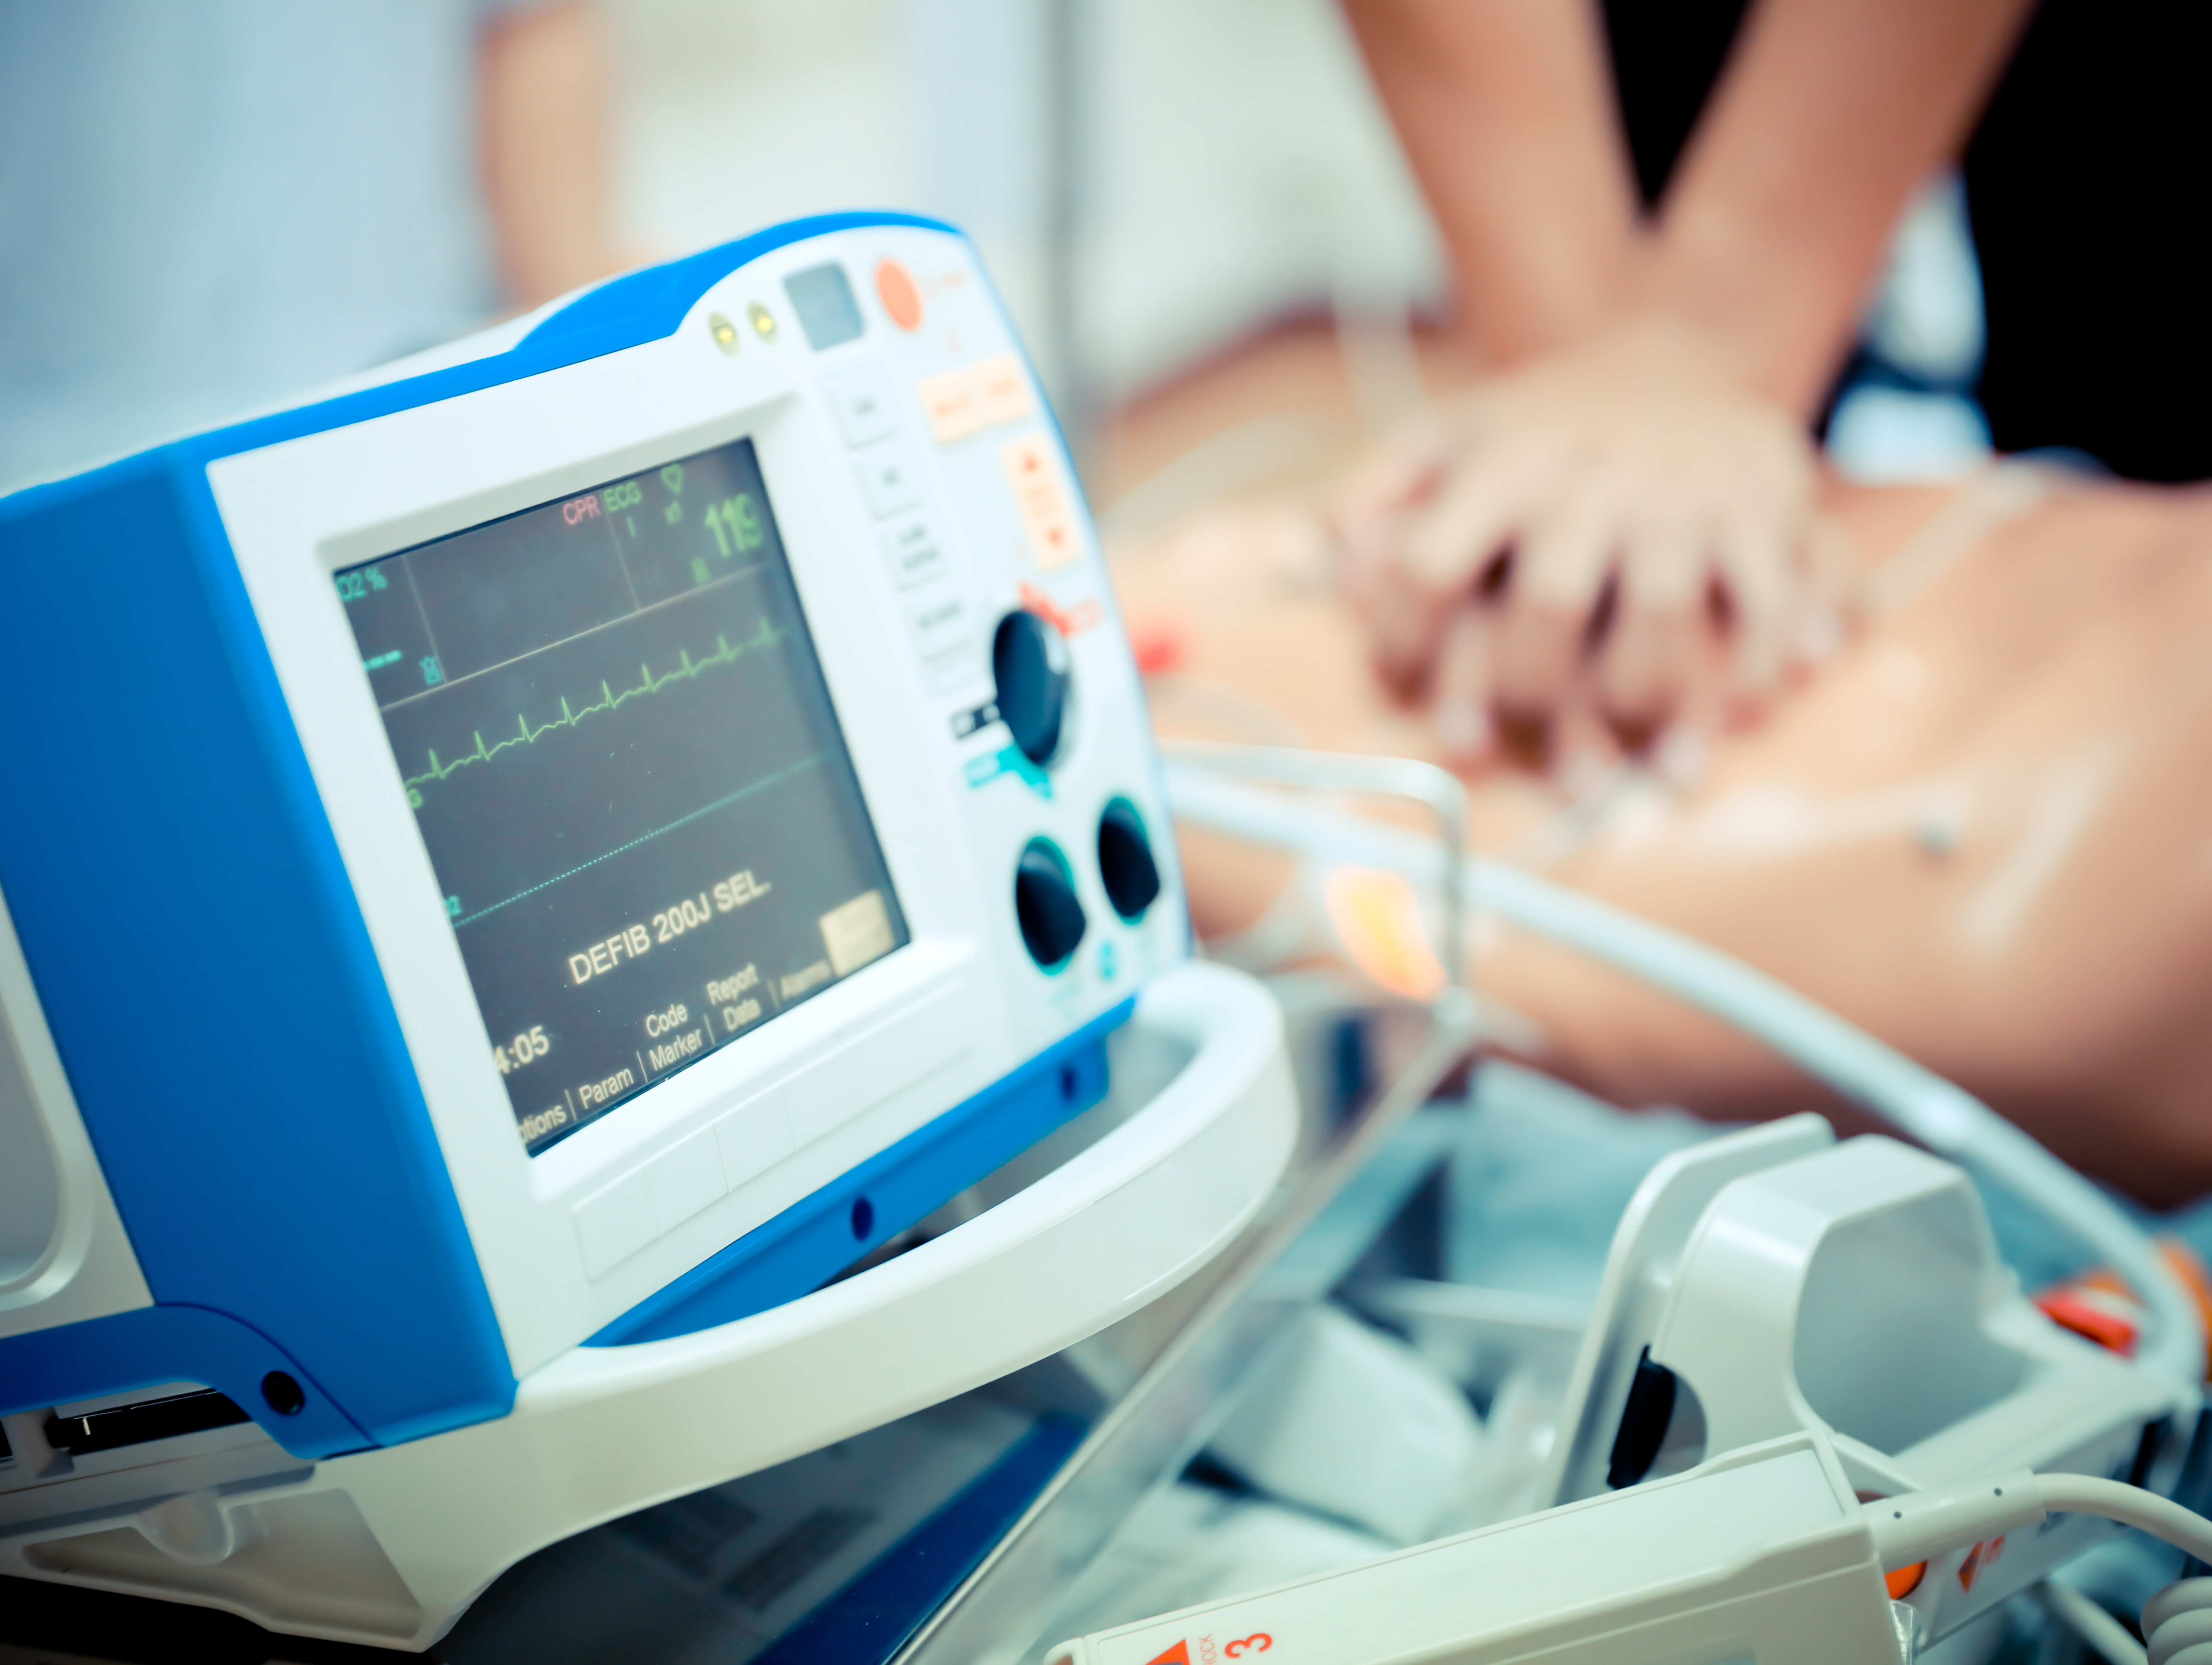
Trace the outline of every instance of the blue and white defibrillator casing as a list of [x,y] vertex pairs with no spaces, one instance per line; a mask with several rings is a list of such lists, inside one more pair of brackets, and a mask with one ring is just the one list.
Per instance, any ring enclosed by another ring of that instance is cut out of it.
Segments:
[[0,502],[0,995],[10,1048],[0,1060],[0,1410],[19,1413],[178,1382],[218,1389],[299,1459],[391,1447],[508,1414],[520,1380],[568,1352],[690,1335],[799,1297],[1099,1097],[1107,1034],[1147,980],[1186,956],[1185,916],[1136,677],[1064,446],[969,245],[930,222],[875,215],[804,222],[629,277],[313,403],[188,440]]

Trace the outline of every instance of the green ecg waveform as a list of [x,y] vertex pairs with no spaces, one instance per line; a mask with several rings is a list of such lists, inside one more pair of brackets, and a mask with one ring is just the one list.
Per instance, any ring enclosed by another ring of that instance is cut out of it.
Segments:
[[426,754],[430,766],[426,772],[407,778],[404,784],[419,807],[419,788],[427,783],[441,782],[462,769],[490,760],[512,746],[534,744],[539,738],[556,730],[574,726],[591,715],[612,711],[635,697],[656,693],[671,684],[692,679],[712,667],[733,664],[746,653],[775,647],[789,631],[777,629],[764,617],[755,637],[733,646],[718,633],[718,652],[696,661],[685,652],[679,652],[680,667],[658,678],[647,666],[640,665],[641,684],[617,693],[603,679],[601,701],[572,712],[564,696],[561,700],[562,717],[532,729],[526,716],[517,714],[518,734],[487,744],[480,731],[474,734],[475,750],[451,761],[441,761],[434,748]]

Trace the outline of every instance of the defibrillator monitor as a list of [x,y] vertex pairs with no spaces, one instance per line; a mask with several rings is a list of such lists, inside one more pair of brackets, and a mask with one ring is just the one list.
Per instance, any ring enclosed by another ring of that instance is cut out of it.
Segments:
[[536,1153],[681,1068],[910,940],[820,667],[750,440],[738,441],[338,573],[336,581],[526,1148]]
[[949,228],[901,216],[805,221],[618,281],[316,398],[0,500],[0,1379],[6,1413],[200,1394],[250,1419],[300,1459],[392,1446],[507,1415],[519,1379],[574,1350],[672,1342],[816,1291],[1101,1097],[1111,1032],[1147,980],[1187,957],[1187,924],[1140,691],[1067,453],[972,248]]

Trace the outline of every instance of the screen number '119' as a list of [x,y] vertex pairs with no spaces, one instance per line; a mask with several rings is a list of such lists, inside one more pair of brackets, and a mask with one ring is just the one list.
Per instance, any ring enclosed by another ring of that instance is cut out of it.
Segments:
[[724,559],[762,547],[765,538],[758,514],[750,493],[738,493],[708,507],[705,520],[715,539],[719,552]]

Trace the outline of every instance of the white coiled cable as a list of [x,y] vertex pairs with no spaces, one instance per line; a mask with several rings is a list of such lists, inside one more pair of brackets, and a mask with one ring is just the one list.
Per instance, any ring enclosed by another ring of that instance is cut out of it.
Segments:
[[2142,1618],[2149,1665],[2212,1665],[2212,1576],[2185,1578],[2161,1589],[2144,1605]]
[[[2212,1561],[2212,1521],[2153,1492],[2101,1477],[2061,1473],[2042,1474],[2019,1471],[1993,1479],[1866,1504],[1862,1509],[1885,1567],[1898,1568],[2038,1524],[2056,1512],[2087,1514],[2139,1528],[2203,1561]],[[2212,1576],[2181,1579],[2162,1589],[2143,1606],[2142,1619],[2148,1665],[2212,1665]],[[2118,1650],[2100,1645],[2107,1659]]]

